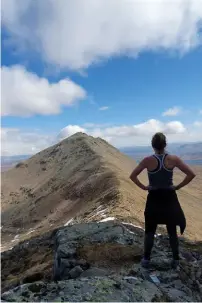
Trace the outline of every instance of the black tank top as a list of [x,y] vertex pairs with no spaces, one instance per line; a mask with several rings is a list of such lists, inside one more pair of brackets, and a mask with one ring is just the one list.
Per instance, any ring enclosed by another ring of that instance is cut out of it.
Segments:
[[157,159],[158,163],[158,165],[156,169],[152,171],[148,171],[149,187],[150,185],[151,189],[167,189],[172,188],[173,184],[173,169],[167,169],[164,165],[164,161],[167,154],[157,155],[159,154],[154,154],[153,157],[155,157]]

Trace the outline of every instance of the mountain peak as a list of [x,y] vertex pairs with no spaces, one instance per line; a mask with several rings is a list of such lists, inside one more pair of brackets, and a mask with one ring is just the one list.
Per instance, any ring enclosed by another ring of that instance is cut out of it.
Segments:
[[[134,184],[128,179],[132,168],[135,167],[135,161],[129,158],[114,147],[102,139],[89,136],[87,134],[79,132],[48,148],[38,153],[12,169],[2,174],[2,224],[5,230],[10,228],[15,235],[17,227],[22,236],[31,229],[34,229],[35,233],[49,230],[50,224],[54,227],[60,226],[73,218],[77,218],[80,222],[84,221],[89,222],[94,215],[94,220],[106,218],[101,215],[112,217],[112,213],[116,214],[116,205],[119,209],[119,204],[121,200],[123,184],[129,182],[131,187]],[[123,216],[130,216],[130,211],[126,211]],[[11,238],[6,235],[5,243]],[[99,206],[102,212],[96,211]]]

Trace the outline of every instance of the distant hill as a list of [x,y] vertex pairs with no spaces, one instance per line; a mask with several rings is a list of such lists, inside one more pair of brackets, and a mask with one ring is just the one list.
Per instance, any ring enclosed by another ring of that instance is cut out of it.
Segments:
[[202,142],[197,142],[199,143],[189,144],[184,144],[179,147],[179,151],[178,151],[180,156],[184,159],[189,160],[202,160]]
[[14,155],[12,156],[1,156],[1,159],[2,163],[7,164],[12,163],[10,162],[15,162],[26,159],[32,156],[33,155]]
[[11,156],[1,156],[1,171],[5,171],[13,167],[18,163],[21,161],[22,161],[29,158],[30,157],[32,156],[30,155],[15,155]]
[[198,142],[196,143],[192,143],[180,145],[179,150],[180,148],[180,152],[185,153],[202,153],[202,142]]
[[[170,144],[167,148],[167,149],[169,153],[173,153],[179,156],[186,161],[191,164],[197,164],[197,163],[202,165],[202,142],[196,142],[197,143],[176,144],[178,143]],[[141,160],[144,157],[154,152],[150,146],[146,146],[144,147],[129,147],[121,148],[120,150],[137,161]],[[194,160],[198,160],[196,161],[194,163]]]

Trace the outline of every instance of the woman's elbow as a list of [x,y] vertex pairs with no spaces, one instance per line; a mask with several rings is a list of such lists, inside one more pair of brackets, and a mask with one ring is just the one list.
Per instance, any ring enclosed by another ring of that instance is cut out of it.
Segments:
[[135,183],[137,178],[136,175],[131,174],[130,176],[130,180],[134,182]]
[[196,176],[197,175],[193,172],[192,171],[189,175],[190,180],[193,180]]

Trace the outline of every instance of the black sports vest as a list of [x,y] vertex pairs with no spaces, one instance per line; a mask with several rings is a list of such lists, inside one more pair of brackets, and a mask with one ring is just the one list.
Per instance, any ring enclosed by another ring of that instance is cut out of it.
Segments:
[[172,188],[173,184],[173,169],[167,169],[164,165],[164,161],[167,154],[160,155],[156,154],[152,155],[157,159],[158,163],[158,165],[156,169],[152,171],[148,171],[149,187],[150,185],[151,189],[165,189]]

